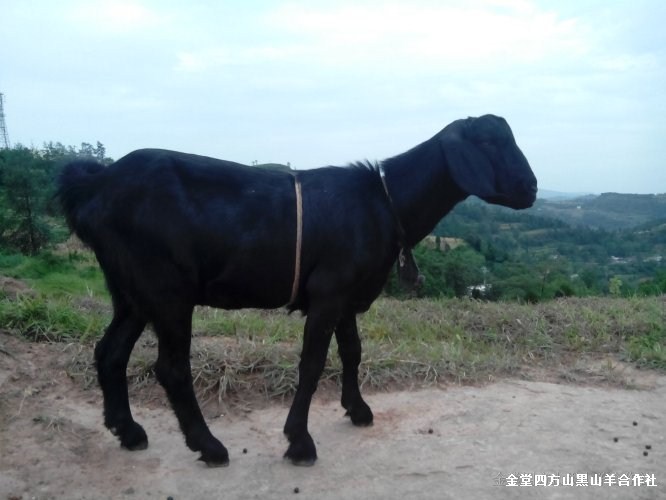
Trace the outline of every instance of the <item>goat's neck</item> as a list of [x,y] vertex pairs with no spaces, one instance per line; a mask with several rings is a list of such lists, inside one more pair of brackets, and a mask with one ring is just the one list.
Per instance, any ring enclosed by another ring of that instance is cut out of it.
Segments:
[[405,244],[411,247],[428,235],[442,218],[459,202],[467,197],[451,179],[443,153],[437,139],[433,138],[398,156],[385,160],[382,164],[385,174],[386,186],[398,217],[405,231]]

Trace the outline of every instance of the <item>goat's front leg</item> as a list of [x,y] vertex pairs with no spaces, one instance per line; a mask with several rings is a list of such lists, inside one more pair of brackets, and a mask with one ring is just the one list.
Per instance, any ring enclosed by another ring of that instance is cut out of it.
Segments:
[[371,409],[362,398],[358,382],[358,370],[361,360],[362,348],[357,326],[355,314],[351,313],[342,317],[335,331],[339,355],[343,365],[342,378],[342,394],[341,403],[354,425],[361,426],[371,425],[373,421],[373,415]]
[[331,312],[317,311],[311,308],[306,321],[304,333],[303,347],[299,367],[299,384],[284,428],[284,432],[288,439],[290,444],[284,456],[290,460],[296,465],[313,465],[317,458],[316,447],[308,431],[308,415],[312,397],[316,389],[325,364],[328,349],[337,320],[337,316]]

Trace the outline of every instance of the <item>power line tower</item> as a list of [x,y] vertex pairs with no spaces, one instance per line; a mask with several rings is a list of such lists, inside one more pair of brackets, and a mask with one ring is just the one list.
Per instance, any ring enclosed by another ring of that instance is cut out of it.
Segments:
[[4,97],[2,93],[0,93],[0,149],[10,149],[10,144],[9,140],[5,121],[4,106]]

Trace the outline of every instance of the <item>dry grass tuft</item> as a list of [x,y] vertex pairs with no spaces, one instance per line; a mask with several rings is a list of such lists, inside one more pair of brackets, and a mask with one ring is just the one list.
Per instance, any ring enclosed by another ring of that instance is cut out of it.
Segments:
[[[482,302],[470,300],[408,300],[380,299],[359,321],[364,350],[359,380],[366,390],[428,386],[441,383],[481,383],[507,376],[547,379],[578,383],[596,383],[631,386],[624,373],[626,361],[638,366],[666,370],[664,347],[666,341],[666,297],[641,299],[565,299],[533,305]],[[295,391],[303,318],[280,311],[220,311],[202,308],[196,316],[191,362],[194,380],[201,401],[217,403],[283,399]],[[156,354],[156,339],[148,332],[135,348],[127,373],[134,391],[154,381],[153,366]],[[68,372],[88,387],[95,381],[92,359],[92,345],[88,342],[73,357]],[[339,385],[341,370],[334,341],[322,379]]]

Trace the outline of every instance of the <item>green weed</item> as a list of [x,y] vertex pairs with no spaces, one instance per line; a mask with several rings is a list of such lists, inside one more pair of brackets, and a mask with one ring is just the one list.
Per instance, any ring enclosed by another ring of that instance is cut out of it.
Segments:
[[14,300],[0,299],[0,324],[7,330],[30,340],[37,341],[59,342],[66,341],[87,342],[99,336],[109,318],[103,314],[77,309],[70,304],[54,300],[47,300],[42,296],[25,296]]

